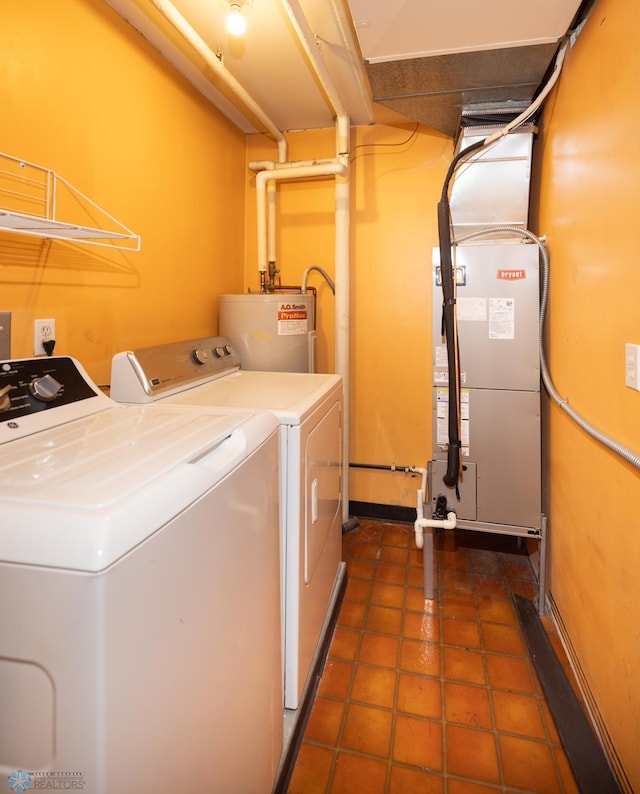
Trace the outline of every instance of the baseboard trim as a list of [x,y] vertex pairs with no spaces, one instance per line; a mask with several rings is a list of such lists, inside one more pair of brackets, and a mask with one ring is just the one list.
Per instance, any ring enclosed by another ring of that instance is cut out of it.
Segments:
[[363,518],[403,523],[414,523],[416,516],[416,508],[357,501],[349,501],[349,510],[350,514],[362,519]]
[[292,734],[283,752],[273,789],[271,794],[285,794],[289,786],[297,757],[303,738],[305,729],[313,706],[337,623],[340,610],[346,590],[348,579],[345,563],[341,561],[332,597],[332,605],[325,621],[314,659],[295,719]]
[[548,611],[553,621],[568,659],[591,720],[592,726],[604,751],[611,767],[624,794],[634,794],[634,790],[616,750],[601,713],[593,695],[586,677],[557,605],[553,599],[552,593],[548,593],[546,601]]

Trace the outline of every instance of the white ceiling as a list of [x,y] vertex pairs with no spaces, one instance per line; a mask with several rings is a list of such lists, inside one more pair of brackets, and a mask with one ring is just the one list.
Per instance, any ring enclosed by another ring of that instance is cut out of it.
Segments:
[[398,0],[394,3],[383,0],[348,0],[364,59],[371,63],[517,46],[555,43],[566,32],[579,5],[579,0],[435,0]]
[[[369,0],[289,0],[302,12],[311,33],[311,43],[321,54],[353,124],[366,124],[389,116],[416,121],[452,134],[464,102],[531,98],[553,57],[559,38],[565,34],[580,4],[580,0]],[[248,28],[242,39],[234,39],[225,31],[224,20],[229,7],[229,0],[172,0],[173,6],[202,39],[212,56],[218,58],[281,131],[332,127],[335,114],[318,79],[309,64],[282,0],[248,0],[243,9]],[[260,122],[235,99],[213,71],[157,11],[158,0],[108,0],[240,128],[248,132],[263,128]],[[501,53],[489,63],[487,53]],[[486,80],[480,78],[486,67]]]

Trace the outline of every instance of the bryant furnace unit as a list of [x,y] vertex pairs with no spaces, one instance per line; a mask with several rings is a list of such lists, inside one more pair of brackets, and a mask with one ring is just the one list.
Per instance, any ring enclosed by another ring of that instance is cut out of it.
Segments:
[[[511,133],[467,161],[456,177],[451,194],[451,208],[454,243],[452,251],[459,358],[459,432],[461,473],[457,484],[446,486],[448,441],[449,387],[447,347],[443,331],[443,299],[439,248],[433,251],[433,446],[429,472],[429,490],[434,518],[444,518],[450,509],[456,511],[456,528],[533,538],[540,542],[539,611],[544,605],[545,538],[546,522],[541,510],[541,471],[538,248],[516,231],[526,230],[533,128]],[[462,149],[483,138],[492,130],[467,129],[462,136]]]

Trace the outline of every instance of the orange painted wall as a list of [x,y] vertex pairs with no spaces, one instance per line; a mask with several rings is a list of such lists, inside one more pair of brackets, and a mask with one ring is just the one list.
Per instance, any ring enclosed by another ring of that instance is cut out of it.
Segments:
[[245,137],[164,61],[161,56],[102,0],[25,0],[3,4],[0,32],[0,105],[2,112],[0,151],[52,169],[142,238],[142,250],[137,254],[0,233],[0,310],[12,311],[14,358],[33,354],[33,319],[56,318],[57,353],[76,356],[99,383],[108,381],[111,355],[120,349],[215,333],[217,329],[217,295],[242,289],[245,170]]
[[[430,351],[431,251],[437,243],[437,204],[453,149],[452,139],[409,123],[395,127],[379,126],[357,128],[352,131],[351,162],[351,325],[350,440],[351,460],[358,463],[425,467],[431,453],[431,422]],[[306,267],[316,263],[334,277],[334,181],[329,179],[321,182],[285,182],[278,185],[278,207],[277,258],[284,284],[298,284]],[[414,507],[420,480],[415,475],[351,469],[350,500]],[[314,273],[309,283],[318,287],[318,370],[334,371],[334,306],[332,293],[320,275]],[[335,132],[331,130],[288,134],[290,161],[335,156]],[[245,268],[246,286],[258,288],[254,178],[250,178],[247,199],[247,256]],[[274,159],[274,147],[257,135],[248,138],[248,160]]]
[[[98,382],[107,382],[111,355],[121,349],[217,332],[217,295],[256,287],[255,195],[246,162],[275,156],[274,146],[258,135],[244,138],[102,0],[23,0],[4,4],[0,34],[0,151],[52,168],[142,237],[142,251],[133,254],[0,233],[0,309],[13,312],[13,356],[31,355],[34,318],[55,317],[59,353],[77,356]],[[538,165],[537,227],[548,239],[551,256],[550,363],[557,387],[586,418],[633,450],[640,450],[640,393],[624,387],[624,343],[640,343],[640,279],[634,235],[640,168],[640,148],[637,143],[640,13],[636,0],[601,0],[568,57],[561,81],[545,112],[536,158]],[[375,464],[425,465],[431,450],[430,347],[430,251],[437,242],[436,207],[453,142],[437,133],[407,124],[354,129],[352,147],[351,460]],[[555,407],[549,407],[545,447],[547,502],[551,537],[550,590],[605,726],[633,786],[640,791],[640,530],[640,478],[637,471],[591,440]],[[278,262],[285,282],[297,283],[307,265],[318,264],[334,275],[333,181],[283,184],[279,190]],[[416,478],[397,473],[353,472],[349,478],[353,500],[415,506]],[[319,369],[333,370],[333,296],[317,273],[310,282],[319,288]],[[290,159],[328,157],[334,154],[334,130],[290,133]]]
[[[625,343],[640,344],[640,276],[636,235],[640,165],[638,84],[640,77],[640,7],[635,0],[600,0],[567,58],[557,90],[546,107],[536,157],[539,164],[538,232],[547,236],[552,263],[548,339],[550,367],[558,391],[589,423],[640,455],[640,393],[625,386]],[[640,685],[640,472],[586,435],[555,406],[549,408],[545,450],[547,495],[551,540],[551,593],[596,704],[634,790],[640,791]]]

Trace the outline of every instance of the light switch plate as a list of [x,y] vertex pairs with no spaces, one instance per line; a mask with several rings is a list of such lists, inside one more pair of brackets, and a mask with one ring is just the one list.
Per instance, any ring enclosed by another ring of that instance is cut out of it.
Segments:
[[627,343],[625,346],[625,385],[636,390],[640,390],[640,345]]

